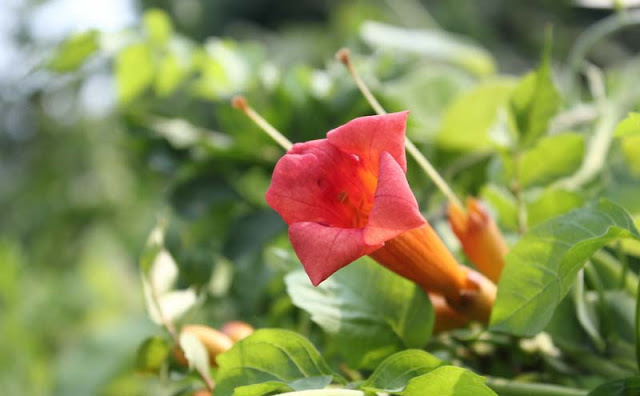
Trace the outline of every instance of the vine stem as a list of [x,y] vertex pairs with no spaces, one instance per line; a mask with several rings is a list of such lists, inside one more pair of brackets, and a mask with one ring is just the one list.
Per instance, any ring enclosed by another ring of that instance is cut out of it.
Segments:
[[241,111],[274,140],[278,144],[287,151],[290,150],[293,144],[281,133],[253,109],[248,103],[245,97],[241,96],[236,96],[232,98],[231,103],[233,107]]
[[488,386],[501,396],[586,396],[589,392],[585,390],[548,384],[528,383],[509,381],[499,378],[487,377],[487,386]]
[[[405,136],[405,147],[409,154],[413,157],[420,167],[452,204],[456,205],[463,210],[464,206],[459,198],[455,194],[449,186],[423,154],[419,150],[408,137]],[[345,65],[357,86],[362,94],[377,114],[380,115],[387,114],[386,111],[375,97],[357,72],[350,59],[350,53],[347,48],[343,48],[336,53],[336,58]]]
[[[153,286],[149,285],[151,288],[151,294],[157,309],[158,315],[162,324],[165,328],[171,337],[175,345],[177,345],[180,349],[180,342],[178,334],[176,329],[174,323],[165,316],[161,306],[159,297],[156,290]],[[208,390],[212,392],[215,388],[215,383],[211,377],[209,373],[203,372],[198,368],[196,368],[196,371],[201,378],[205,384]]]

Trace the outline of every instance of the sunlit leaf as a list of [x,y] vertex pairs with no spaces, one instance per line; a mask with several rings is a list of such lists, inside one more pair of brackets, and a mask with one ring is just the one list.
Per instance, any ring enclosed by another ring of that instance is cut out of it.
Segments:
[[285,386],[292,390],[297,390],[314,388],[319,389],[323,388],[330,383],[333,378],[340,379],[330,368],[311,343],[299,334],[287,330],[267,329],[262,329],[236,343],[232,348],[217,357],[218,369],[216,379],[216,396],[231,396],[237,387],[253,385],[252,389],[245,389],[238,395],[261,395],[265,392],[280,389],[277,385]]
[[576,133],[565,133],[542,138],[536,142],[535,146],[525,152],[522,156],[520,168],[520,182],[523,188],[545,184],[562,176],[570,174],[577,170],[580,166],[582,162],[584,151],[584,137]]
[[441,360],[422,350],[409,349],[390,356],[381,363],[370,376],[361,386],[362,389],[381,392],[400,392],[404,390],[408,382],[413,378],[427,373],[444,364]]
[[433,322],[433,312],[428,298],[423,291],[411,282],[391,272],[366,257],[342,269],[317,287],[313,287],[304,271],[300,270],[291,273],[285,278],[288,292],[295,305],[311,314],[311,319],[327,332],[335,337],[342,355],[352,367],[364,367],[373,368],[386,357],[402,349],[423,347],[430,335]]
[[493,144],[489,134],[490,130],[498,120],[499,114],[506,104],[514,86],[514,81],[508,78],[490,79],[457,98],[446,111],[443,117],[441,127],[436,139],[436,143],[443,148],[450,150],[467,151],[476,151],[491,148]]
[[139,43],[128,46],[117,55],[115,68],[118,96],[119,101],[123,104],[128,103],[144,92],[150,85],[153,80],[154,74],[154,65],[151,50],[145,43]]
[[548,42],[540,65],[536,71],[531,72],[524,77],[515,89],[510,101],[511,109],[520,137],[521,144],[525,146],[531,144],[539,137],[546,132],[549,122],[552,117],[558,110],[561,104],[561,98],[552,80],[550,52],[551,53],[550,42]]
[[138,348],[136,360],[136,366],[139,371],[148,372],[157,372],[164,364],[169,355],[170,349],[169,345],[166,339],[158,336],[154,336],[146,339]]
[[496,396],[498,395],[485,385],[485,378],[464,369],[453,366],[442,366],[428,373],[415,378],[410,381],[402,395],[407,396],[423,396],[427,395],[450,396]]
[[147,34],[151,42],[158,44],[166,43],[172,33],[173,28],[170,19],[166,12],[160,9],[155,8],[146,10],[143,16],[143,23]]
[[517,203],[512,193],[505,188],[492,184],[486,184],[481,191],[480,197],[490,205],[493,209],[497,211],[497,222],[501,225],[514,230],[518,230],[518,214]]
[[544,328],[553,314],[554,310],[572,285],[576,275],[587,259],[600,248],[613,241],[624,238],[633,238],[640,239],[640,235],[628,213],[623,208],[603,199],[597,204],[591,205],[552,219],[533,228],[514,246],[507,256],[507,264],[500,280],[497,298],[492,314],[491,321],[493,329],[520,335],[533,335]]
[[640,134],[640,113],[629,113],[629,115],[622,121],[618,124],[614,132],[614,136],[618,137],[622,137],[632,135]]
[[632,174],[640,177],[640,133],[632,135],[626,136],[621,139],[621,147],[627,164]]
[[374,47],[401,50],[416,53],[432,59],[453,63],[479,75],[489,75],[495,71],[495,65],[492,56],[484,49],[471,43],[466,39],[442,30],[432,29],[419,30],[402,28],[371,21],[367,21],[362,25],[361,35],[365,42]]
[[172,94],[177,88],[187,74],[186,66],[182,64],[179,58],[174,54],[168,52],[159,63],[158,68],[154,82],[154,91],[160,96],[167,96]]
[[99,33],[96,31],[90,31],[78,34],[72,36],[63,42],[56,50],[54,57],[47,64],[48,68],[57,72],[67,72],[75,70],[84,64],[85,61],[99,49]]
[[585,201],[581,194],[551,187],[544,190],[535,198],[526,204],[528,224],[530,226],[534,226],[556,216],[563,214],[571,210],[584,205]]

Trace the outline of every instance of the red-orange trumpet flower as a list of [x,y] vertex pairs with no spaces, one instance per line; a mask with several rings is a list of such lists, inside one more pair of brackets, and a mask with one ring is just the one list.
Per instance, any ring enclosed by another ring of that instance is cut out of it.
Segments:
[[495,297],[495,286],[479,274],[458,264],[441,240],[422,216],[405,176],[406,168],[404,141],[407,112],[357,118],[329,132],[327,138],[294,145],[275,167],[271,185],[266,194],[267,203],[279,213],[289,226],[289,236],[294,249],[314,285],[317,285],[336,271],[362,256],[368,255],[395,272],[419,284],[424,290],[441,294],[453,308],[474,319],[487,320]]
[[448,215],[451,227],[453,231],[459,240],[466,255],[476,268],[494,282],[497,283],[505,264],[505,258],[508,248],[495,222],[487,210],[478,199],[470,197],[466,201],[467,207],[466,211],[455,204],[450,204],[448,208]]

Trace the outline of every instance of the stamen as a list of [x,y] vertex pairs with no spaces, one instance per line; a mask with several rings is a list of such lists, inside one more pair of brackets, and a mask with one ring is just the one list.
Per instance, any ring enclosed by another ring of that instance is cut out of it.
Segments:
[[338,194],[338,200],[340,203],[344,203],[348,198],[348,193],[345,191],[343,191]]
[[[405,136],[405,145],[408,152],[412,156],[427,175],[436,185],[452,204],[456,205],[464,211],[464,206],[460,200],[455,194],[450,187],[426,158],[410,140],[409,138]],[[342,48],[336,54],[336,59],[345,65],[362,94],[377,114],[382,115],[387,113],[358,74],[350,60],[350,51],[346,48]]]
[[282,134],[252,108],[248,103],[244,96],[236,96],[232,98],[231,103],[234,108],[242,111],[259,127],[277,143],[287,151],[291,149],[292,143]]

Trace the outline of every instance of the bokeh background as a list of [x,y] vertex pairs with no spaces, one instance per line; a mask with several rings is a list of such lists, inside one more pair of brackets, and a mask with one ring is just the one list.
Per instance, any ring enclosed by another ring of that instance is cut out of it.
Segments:
[[[456,96],[488,75],[521,75],[539,62],[547,25],[553,27],[554,64],[567,65],[576,40],[589,25],[612,14],[612,7],[590,8],[566,0],[510,1],[348,0],[3,0],[0,4],[0,393],[8,395],[108,395],[163,394],[164,389],[157,379],[136,373],[136,348],[146,336],[160,331],[145,315],[137,262],[146,238],[160,213],[170,216],[168,245],[182,267],[180,284],[202,290],[202,305],[188,320],[218,324],[237,317],[258,326],[311,326],[292,308],[279,275],[296,262],[289,257],[288,261],[262,246],[282,244],[283,223],[266,207],[262,197],[280,149],[228,106],[233,93],[246,93],[255,107],[294,141],[320,137],[329,129],[353,117],[371,113],[332,54],[348,45],[364,74],[390,110],[411,109],[414,137],[461,190],[476,191],[486,178],[488,162],[481,151],[469,165],[459,159],[475,149],[431,143],[438,131],[443,111]],[[639,30],[630,29],[605,39],[589,52],[589,62],[608,71],[630,60],[640,49]],[[381,50],[384,32],[367,20],[409,29],[427,29],[451,34],[431,46],[409,40],[402,45],[417,47],[413,53]],[[63,52],[58,45],[72,35],[85,33],[98,48],[85,63],[77,51]],[[437,208],[442,198],[434,198],[432,187],[426,185],[416,191],[425,208]],[[129,45],[139,46],[123,56]]]

